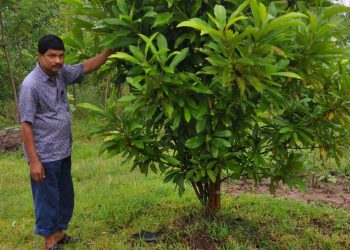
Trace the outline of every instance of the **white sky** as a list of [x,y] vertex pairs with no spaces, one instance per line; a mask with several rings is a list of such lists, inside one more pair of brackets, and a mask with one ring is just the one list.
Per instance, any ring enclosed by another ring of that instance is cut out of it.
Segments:
[[346,5],[350,6],[350,0],[333,0],[333,2],[340,2]]

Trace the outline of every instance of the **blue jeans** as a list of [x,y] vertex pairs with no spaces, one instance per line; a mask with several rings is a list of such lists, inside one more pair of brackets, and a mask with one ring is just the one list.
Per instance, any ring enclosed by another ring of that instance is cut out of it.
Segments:
[[31,184],[35,210],[35,215],[36,221],[35,228],[35,232],[39,235],[46,237],[50,236],[58,230],[66,230],[73,213],[74,203],[74,192],[71,174],[71,156],[61,160],[50,162],[42,163],[45,171],[45,178],[43,182],[36,182],[31,179]]

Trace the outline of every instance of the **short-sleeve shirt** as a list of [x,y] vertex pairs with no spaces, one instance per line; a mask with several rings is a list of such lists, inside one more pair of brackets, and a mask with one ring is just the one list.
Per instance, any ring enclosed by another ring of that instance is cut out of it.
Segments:
[[[36,151],[42,163],[64,159],[71,154],[72,143],[71,128],[71,118],[66,86],[73,83],[80,83],[84,75],[84,68],[83,64],[71,65],[64,65],[56,75],[56,81],[52,80],[41,68],[38,63],[32,72],[29,73],[22,83],[19,92],[19,105],[20,123],[27,122],[32,123],[32,127]],[[24,151],[27,161],[29,161],[26,151]]]

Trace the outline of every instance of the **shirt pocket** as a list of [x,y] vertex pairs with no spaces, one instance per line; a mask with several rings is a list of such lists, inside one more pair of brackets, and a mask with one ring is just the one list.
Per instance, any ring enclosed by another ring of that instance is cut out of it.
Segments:
[[55,112],[57,108],[57,98],[58,96],[57,91],[57,87],[48,85],[49,86],[45,86],[39,95],[39,112],[42,113],[51,112]]

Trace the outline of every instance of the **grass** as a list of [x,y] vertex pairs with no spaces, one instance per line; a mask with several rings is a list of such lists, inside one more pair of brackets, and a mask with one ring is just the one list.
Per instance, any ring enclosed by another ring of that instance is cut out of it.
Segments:
[[[146,178],[136,171],[130,172],[130,166],[121,164],[122,159],[118,156],[110,159],[105,159],[98,156],[98,148],[101,138],[90,138],[86,136],[88,127],[86,122],[76,120],[74,126],[73,175],[75,185],[76,201],[74,215],[70,225],[69,233],[80,236],[85,240],[81,243],[68,246],[65,249],[205,249],[212,247],[220,249],[350,249],[350,212],[320,205],[308,205],[300,202],[260,195],[241,195],[234,197],[227,194],[223,196],[223,206],[220,217],[215,221],[203,220],[198,213],[200,207],[190,187],[188,187],[184,196],[180,198],[171,184],[163,184],[161,176],[151,174]],[[33,208],[28,176],[28,168],[20,152],[12,154],[0,155],[0,249],[41,249],[43,239],[33,234]],[[163,232],[159,243],[149,245],[141,240],[132,240],[131,235],[142,230]]]

